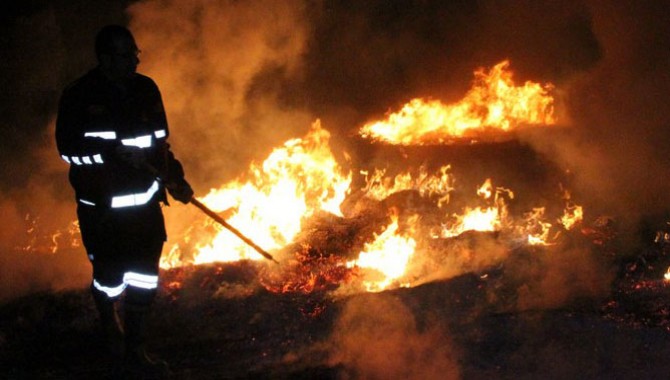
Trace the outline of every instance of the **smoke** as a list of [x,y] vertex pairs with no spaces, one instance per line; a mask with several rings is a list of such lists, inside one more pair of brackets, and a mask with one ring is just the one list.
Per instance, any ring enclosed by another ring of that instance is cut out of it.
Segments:
[[313,120],[313,116],[299,110],[285,108],[280,99],[283,94],[278,90],[285,78],[296,76],[301,69],[301,57],[304,52],[306,35],[305,5],[300,1],[273,2],[267,1],[231,2],[153,0],[140,2],[129,7],[130,25],[142,50],[140,71],[153,77],[161,88],[171,128],[173,148],[184,164],[188,177],[204,191],[208,187],[217,187],[242,173],[252,160],[258,160],[266,156],[270,149],[290,138],[303,135]]
[[422,331],[417,325],[411,310],[405,306],[401,300],[390,295],[379,294],[354,297],[348,300],[334,325],[330,339],[331,349],[330,366],[342,365],[347,370],[343,378],[366,379],[389,379],[393,378],[412,379],[456,379],[460,377],[456,354],[451,345],[449,337],[438,327],[429,327]]
[[451,240],[449,244],[426,254],[416,255],[421,258],[414,259],[409,270],[417,279],[415,285],[451,278],[467,273],[483,273],[509,258],[510,249],[504,245],[503,241],[496,238],[491,234],[474,232],[475,233],[464,233],[459,237]]
[[601,1],[588,1],[588,9],[591,16],[592,30],[602,52],[601,57],[593,67],[575,74],[561,84],[571,122],[570,131],[560,138],[550,142],[540,138],[532,142],[541,152],[551,155],[562,165],[570,169],[574,175],[576,191],[589,203],[592,212],[617,216],[624,227],[635,233],[641,220],[648,218],[662,223],[668,216],[669,193],[663,179],[669,174],[668,148],[670,113],[664,99],[670,88],[670,16],[664,11],[670,3],[666,1],[647,3],[628,1],[613,3]]
[[599,299],[609,294],[613,273],[595,253],[585,248],[574,247],[558,251],[554,250],[542,253],[532,264],[513,260],[514,270],[510,272],[511,281],[519,281],[520,285],[516,290],[518,298],[515,306],[517,310],[554,309],[584,299]]
[[54,291],[83,287],[90,283],[90,269],[78,235],[78,231],[73,224],[76,219],[73,196],[62,190],[67,184],[67,165],[63,165],[55,156],[55,145],[49,137],[53,136],[54,126],[53,121],[40,139],[44,144],[32,152],[34,160],[42,163],[33,176],[20,188],[4,194],[4,198],[0,203],[0,213],[3,217],[3,226],[0,230],[0,295],[0,301],[40,291]]
[[[569,234],[560,238],[556,245],[541,247],[514,246],[507,236],[488,233],[470,232],[451,239],[444,245],[429,251],[415,253],[407,270],[413,286],[453,278],[473,272],[483,278],[503,276],[501,288],[493,285],[489,288],[498,295],[492,295],[490,301],[492,306],[505,310],[543,310],[557,308],[584,300],[598,300],[609,295],[611,284],[615,274],[612,264],[587,240],[577,238]],[[513,294],[514,301],[510,303],[502,299]]]

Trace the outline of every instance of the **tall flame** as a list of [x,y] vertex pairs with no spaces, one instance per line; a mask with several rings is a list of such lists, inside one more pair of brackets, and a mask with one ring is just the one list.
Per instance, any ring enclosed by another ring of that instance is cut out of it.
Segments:
[[[343,174],[328,145],[330,135],[316,120],[306,137],[289,140],[274,150],[260,165],[252,163],[246,176],[213,190],[200,200],[217,212],[225,212],[227,220],[260,246],[270,251],[281,249],[292,243],[301,231],[303,221],[321,210],[342,217],[339,207],[349,192],[352,181],[351,173]],[[276,278],[266,278],[266,286],[277,291],[311,291],[327,282],[323,270],[331,266],[338,269],[334,278],[347,278],[351,275],[359,276],[366,291],[380,291],[395,286],[408,286],[412,273],[407,273],[412,261],[422,259],[416,253],[418,242],[425,243],[428,238],[451,238],[468,231],[490,231],[511,233],[514,240],[533,245],[551,245],[549,233],[554,225],[546,220],[544,207],[537,207],[517,220],[508,214],[507,202],[514,199],[514,193],[509,189],[494,186],[490,177],[475,191],[478,197],[475,204],[465,206],[460,214],[447,215],[437,210],[439,217],[422,220],[422,231],[429,231],[430,236],[418,236],[420,216],[404,217],[400,228],[398,212],[392,213],[390,223],[364,247],[355,259],[345,262],[335,254],[332,260],[315,260],[306,246],[292,272],[275,273]],[[492,131],[500,133],[526,125],[554,125],[552,86],[528,82],[520,86],[514,84],[508,61],[503,61],[489,70],[477,69],[473,86],[461,101],[447,106],[439,102],[414,99],[385,120],[366,125],[359,131],[362,136],[395,144],[425,144],[450,142],[457,138],[473,138]],[[360,191],[368,198],[381,201],[396,193],[409,190],[434,203],[438,210],[449,204],[455,181],[449,164],[432,173],[422,166],[417,173],[404,172],[390,177],[384,169],[362,170],[366,183]],[[247,259],[258,260],[263,258],[226,230],[219,229],[209,240],[200,239],[195,248],[194,263],[225,262]],[[556,225],[566,230],[573,228],[583,217],[582,208],[570,202],[567,191],[564,199],[567,205],[563,216],[556,220]],[[185,264],[174,259],[182,249],[176,244],[163,259],[162,266],[169,267]]]
[[[351,174],[343,174],[328,145],[330,134],[316,120],[306,137],[289,140],[281,147],[275,149],[261,165],[251,164],[248,181],[236,180],[212,191],[200,200],[217,212],[226,211],[232,213],[226,220],[242,231],[258,245],[268,250],[279,249],[289,244],[300,231],[302,220],[321,210],[340,215],[339,207],[348,192],[351,181]],[[222,230],[208,243],[198,246],[198,251],[194,258],[194,264],[214,262],[226,262],[244,259],[259,260],[263,258],[259,254],[226,230]],[[170,255],[164,259],[165,266],[170,264]]]
[[516,86],[512,78],[512,73],[509,69],[509,61],[505,60],[497,64],[488,73],[481,69],[475,71],[473,87],[467,92],[463,99],[454,104],[444,105],[438,100],[426,100],[419,98],[412,99],[398,111],[390,114],[385,120],[368,123],[359,130],[360,136],[393,144],[406,145],[441,144],[460,138],[476,137],[485,129],[505,132],[523,125],[551,125],[555,123],[554,112],[554,98],[549,94],[554,86],[550,84],[542,85],[529,81],[521,86]]

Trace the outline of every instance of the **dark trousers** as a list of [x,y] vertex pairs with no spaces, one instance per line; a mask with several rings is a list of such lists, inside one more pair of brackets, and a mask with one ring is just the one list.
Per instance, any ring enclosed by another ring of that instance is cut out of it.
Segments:
[[[161,252],[166,236],[163,214],[159,202],[152,202],[147,205],[115,209],[98,207],[79,204],[77,211],[83,243],[93,267],[93,289],[101,292],[97,296],[104,295],[113,300],[125,290],[125,301],[128,306],[146,307],[152,303],[156,293],[156,286],[138,286],[136,281],[128,281],[128,277],[155,278],[157,282]],[[145,285],[142,280],[139,285]]]

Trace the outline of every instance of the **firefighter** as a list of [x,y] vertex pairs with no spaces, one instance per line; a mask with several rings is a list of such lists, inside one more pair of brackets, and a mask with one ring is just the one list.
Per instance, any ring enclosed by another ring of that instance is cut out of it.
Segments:
[[[160,92],[153,80],[136,72],[140,52],[130,31],[121,25],[107,25],[96,34],[95,49],[98,65],[66,88],[62,93],[56,125],[57,148],[63,160],[70,165],[69,180],[74,190],[81,236],[93,270],[91,290],[103,329],[110,354],[122,359],[124,370],[168,372],[167,364],[146,354],[144,342],[148,313],[157,292],[160,254],[167,236],[161,206],[168,204],[166,190],[176,200],[187,204],[194,194],[185,178],[182,166],[172,153],[167,142],[169,132]],[[117,309],[121,309],[123,317],[122,325]]]

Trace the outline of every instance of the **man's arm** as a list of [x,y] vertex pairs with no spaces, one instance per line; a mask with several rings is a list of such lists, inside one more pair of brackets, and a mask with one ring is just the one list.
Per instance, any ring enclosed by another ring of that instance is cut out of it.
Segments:
[[152,82],[153,92],[148,111],[150,123],[153,127],[158,147],[158,153],[155,159],[159,162],[152,162],[151,165],[158,169],[163,180],[170,195],[177,200],[183,203],[188,203],[193,195],[193,191],[190,185],[186,180],[182,164],[177,160],[168,143],[169,131],[167,120],[160,92],[157,86]]

